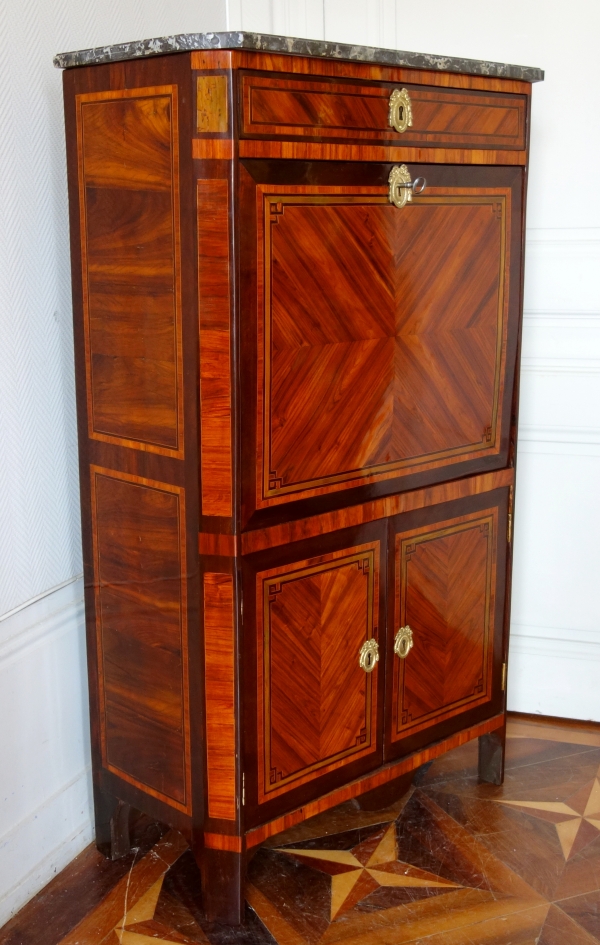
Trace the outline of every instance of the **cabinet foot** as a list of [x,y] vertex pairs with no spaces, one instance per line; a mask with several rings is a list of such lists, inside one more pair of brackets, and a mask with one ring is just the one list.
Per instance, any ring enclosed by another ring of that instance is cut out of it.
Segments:
[[131,851],[130,836],[130,806],[112,795],[95,787],[94,794],[96,841],[96,846],[101,853],[110,859],[115,860],[127,855]]
[[233,926],[243,925],[245,908],[244,885],[246,866],[246,857],[241,853],[206,848],[197,854],[196,858],[201,870],[203,907],[207,920]]
[[505,745],[505,727],[479,737],[479,751],[478,768],[479,780],[498,785],[502,784],[504,779]]

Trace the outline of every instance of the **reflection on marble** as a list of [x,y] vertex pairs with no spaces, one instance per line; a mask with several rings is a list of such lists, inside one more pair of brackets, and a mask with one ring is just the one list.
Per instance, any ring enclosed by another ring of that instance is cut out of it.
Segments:
[[532,82],[543,81],[544,73],[540,68],[477,60],[337,43],[299,38],[244,32],[221,32],[182,34],[57,54],[53,64],[60,69],[196,50],[217,49],[240,49],[337,59],[404,67],[517,79]]
[[242,928],[232,929],[205,922],[199,871],[181,835],[156,825],[142,824],[136,836],[137,850],[127,861],[107,862],[91,847],[0,932],[0,945],[133,945],[203,943],[207,945],[579,945],[600,944],[600,727],[573,727],[514,721],[509,723],[505,784],[497,786],[477,782],[477,743],[470,743],[439,759],[418,775],[410,791],[382,812],[363,812],[352,801],[276,836],[257,850],[248,867],[246,922]]

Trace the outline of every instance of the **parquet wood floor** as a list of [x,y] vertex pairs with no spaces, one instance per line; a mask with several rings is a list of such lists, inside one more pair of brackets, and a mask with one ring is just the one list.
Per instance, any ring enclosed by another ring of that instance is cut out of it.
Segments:
[[568,723],[520,716],[509,721],[506,775],[503,787],[477,783],[477,746],[473,742],[440,758],[418,776],[411,790],[386,811],[362,812],[351,802],[272,838],[256,852],[248,870],[246,925],[239,929],[222,928],[203,921],[199,873],[181,835],[141,818],[136,825],[135,849],[129,858],[110,864],[91,846],[0,931],[0,945],[148,945],[198,943],[209,945],[532,945],[590,945],[600,942],[600,725]]

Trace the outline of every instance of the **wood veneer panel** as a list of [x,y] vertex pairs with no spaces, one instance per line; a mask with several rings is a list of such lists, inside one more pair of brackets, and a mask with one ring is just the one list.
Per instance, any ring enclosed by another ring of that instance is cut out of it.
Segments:
[[201,499],[202,515],[230,517],[232,513],[232,452],[230,321],[229,247],[229,182],[225,179],[199,180],[197,186],[198,208],[198,235],[200,335],[201,469]]
[[265,802],[374,752],[377,744],[376,729],[378,668],[367,675],[359,666],[359,653],[365,640],[378,637],[379,577],[379,541],[257,572],[257,691],[258,705],[259,803]]
[[[253,158],[299,160],[364,161],[410,163],[430,163],[468,165],[526,165],[528,153],[524,150],[513,150],[441,148],[371,145],[329,143],[305,141],[272,141],[253,139],[241,139],[238,144],[239,158]],[[232,142],[224,142],[228,146],[227,153],[221,154],[221,141],[210,142],[205,139],[195,139],[193,143],[194,157],[232,157]]]
[[232,575],[227,573],[205,572],[204,577],[204,625],[205,659],[206,738],[208,797],[208,813],[210,817],[235,821],[237,812],[235,782],[236,733],[235,714],[235,647],[234,624],[234,588]]
[[496,565],[499,519],[497,506],[402,532],[395,537],[395,628],[409,625],[413,632],[414,646],[405,660],[394,657],[391,739],[395,742],[449,718],[485,703],[491,699],[494,649],[496,597]]
[[190,812],[190,768],[187,647],[187,610],[184,490],[180,487],[92,466],[91,472],[97,643],[99,656],[100,721],[103,764],[110,771],[179,810]]
[[[505,469],[494,472],[441,484],[424,489],[394,495],[334,511],[286,522],[267,528],[244,532],[241,537],[241,550],[243,555],[339,530],[460,498],[487,492],[514,483],[514,469]],[[226,538],[230,536],[201,536],[201,541],[213,541],[208,547],[216,547],[213,540]],[[204,553],[226,553],[214,551]]]
[[240,117],[242,135],[274,138],[299,136],[326,139],[360,139],[385,141],[400,146],[423,144],[446,146],[501,148],[523,150],[525,143],[525,96],[506,96],[414,86],[409,87],[412,106],[412,126],[400,135],[388,123],[389,101],[393,86],[361,85],[355,82],[340,83],[250,74],[241,78],[242,109]]
[[471,75],[422,69],[395,67],[391,66],[290,55],[236,50],[206,50],[191,52],[191,69],[249,69],[285,73],[358,79],[408,84],[421,84],[452,88],[523,94],[531,94],[531,83],[515,79]]
[[77,94],[77,138],[88,422],[90,438],[166,455],[183,457],[183,429],[180,261],[178,123],[176,85]]
[[[503,426],[510,260],[511,189],[507,187],[430,187],[427,194],[398,212],[376,188],[259,185],[257,191],[259,228],[257,446],[262,482],[257,482],[257,508],[470,460],[499,456]],[[305,449],[308,435],[320,449]]]
[[419,751],[412,753],[400,761],[387,765],[371,775],[358,779],[319,798],[253,829],[246,833],[246,848],[250,849],[271,837],[329,809],[394,780],[404,774],[420,767],[430,761],[480,736],[502,727],[505,721],[505,714],[501,713],[485,721],[464,729]]

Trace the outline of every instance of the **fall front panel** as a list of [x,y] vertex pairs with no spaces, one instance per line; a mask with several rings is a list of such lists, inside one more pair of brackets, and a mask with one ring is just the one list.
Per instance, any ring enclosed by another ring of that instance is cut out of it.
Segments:
[[[510,262],[520,225],[520,171],[503,168],[413,168],[413,176],[427,173],[428,188],[401,210],[389,203],[386,184],[369,187],[369,181],[386,180],[390,166],[351,168],[344,173],[364,179],[362,185],[285,184],[286,172],[279,167],[276,183],[266,182],[272,164],[254,169],[260,181],[255,188],[257,240],[256,379],[256,451],[260,472],[255,484],[255,509],[375,483],[421,476],[439,481],[458,475],[457,464],[463,463],[460,474],[502,465],[507,452],[518,315],[518,298],[520,259]],[[332,175],[331,167],[309,176]]]

